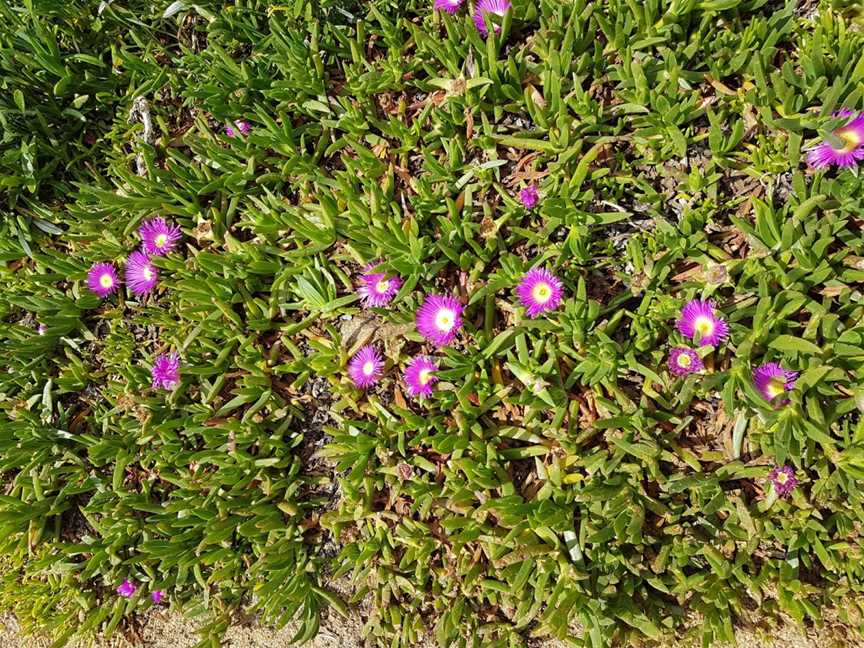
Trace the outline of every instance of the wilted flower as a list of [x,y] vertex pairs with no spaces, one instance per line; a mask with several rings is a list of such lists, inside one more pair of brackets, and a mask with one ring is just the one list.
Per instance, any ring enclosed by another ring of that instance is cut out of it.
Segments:
[[47,330],[47,326],[44,324],[40,323],[37,328],[37,334],[41,336],[45,335],[45,334]]
[[757,389],[763,397],[768,401],[772,401],[777,397],[793,389],[798,376],[797,372],[785,369],[778,363],[771,362],[762,365],[753,370],[753,380]]
[[126,262],[125,275],[126,283],[135,295],[142,295],[151,291],[157,283],[158,277],[158,271],[151,263],[148,256],[138,250],[130,254]]
[[169,223],[161,217],[153,219],[142,224],[139,229],[139,234],[142,239],[142,245],[143,251],[149,255],[155,255],[159,256],[164,255],[172,251],[181,237],[181,232],[180,227]]
[[783,466],[776,466],[769,475],[769,477],[774,486],[776,492],[779,497],[787,497],[799,482],[792,467],[785,465]]
[[404,376],[405,381],[408,386],[410,395],[423,398],[431,395],[433,384],[439,380],[435,374],[438,369],[438,365],[430,358],[426,356],[417,356],[405,367]]
[[668,366],[671,372],[677,376],[683,376],[700,371],[704,367],[703,362],[699,355],[691,349],[683,347],[678,347],[671,349],[668,360]]
[[387,305],[397,293],[402,284],[401,279],[397,276],[388,277],[385,273],[373,272],[376,266],[368,266],[365,273],[361,276],[360,285],[358,292],[365,307],[381,307]]
[[445,11],[450,14],[454,14],[462,4],[463,0],[434,0],[434,10]]
[[521,190],[519,194],[520,201],[522,202],[523,207],[529,210],[536,206],[539,200],[539,195],[537,187],[534,185],[529,185],[529,186]]
[[[511,7],[511,0],[478,0],[473,19],[477,29],[485,38],[488,33],[484,18],[486,14],[491,14],[502,18]],[[500,25],[495,24],[494,29],[496,33],[500,32]]]
[[151,599],[155,605],[160,604],[164,597],[164,593],[160,590],[156,590],[151,593]]
[[238,132],[244,136],[251,132],[252,127],[250,123],[246,121],[241,119],[242,120],[235,120],[233,128],[231,125],[225,126],[225,132],[228,137],[234,137]]
[[117,272],[112,263],[96,263],[89,269],[87,281],[88,288],[95,294],[101,298],[104,298],[118,289],[119,283]]
[[116,588],[116,592],[121,596],[128,598],[132,597],[137,590],[136,586],[132,582],[127,579],[125,579],[121,585]]
[[160,389],[172,390],[179,384],[180,378],[180,361],[179,354],[176,353],[160,354],[154,360],[151,372],[152,380],[152,385],[154,389]]
[[[808,154],[808,163],[813,167],[822,168],[834,165],[842,167],[852,167],[864,158],[864,113],[857,113],[849,109],[844,108],[834,113],[833,117],[841,117],[849,119],[845,125],[833,131],[832,135],[837,141],[833,143],[826,141],[811,149]],[[835,144],[841,144],[838,149]]]
[[523,277],[516,291],[520,301],[526,308],[526,314],[533,318],[544,312],[553,310],[559,306],[563,296],[563,284],[557,277],[547,270],[535,268],[528,271]]
[[454,296],[427,295],[424,302],[416,313],[416,328],[424,338],[439,347],[449,344],[455,337],[462,325],[462,317],[463,307]]
[[366,345],[361,348],[351,359],[348,364],[348,373],[354,383],[358,388],[365,389],[373,385],[378,382],[382,375],[384,362],[380,354],[374,346],[370,345]]
[[684,336],[690,339],[694,338],[699,346],[715,345],[727,336],[729,332],[728,324],[715,314],[713,302],[694,299],[687,303],[682,309],[680,318],[677,322],[677,329]]

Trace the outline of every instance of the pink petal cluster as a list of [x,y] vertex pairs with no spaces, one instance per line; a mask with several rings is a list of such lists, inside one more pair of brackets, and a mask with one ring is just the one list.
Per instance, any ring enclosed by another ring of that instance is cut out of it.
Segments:
[[134,583],[127,579],[125,579],[121,585],[116,588],[116,592],[121,596],[126,598],[130,598],[134,595],[137,590],[137,588]]
[[778,496],[784,498],[789,495],[799,482],[792,467],[785,465],[783,466],[776,466],[768,476],[771,481]]
[[525,274],[516,290],[519,300],[526,309],[526,313],[529,317],[534,318],[541,314],[555,309],[559,306],[563,296],[563,284],[555,275],[545,269],[533,268]]
[[461,328],[463,307],[456,298],[449,296],[432,294],[427,296],[416,313],[415,321],[418,332],[427,340],[438,347],[446,346],[453,340]]
[[689,302],[682,308],[681,315],[677,323],[677,329],[685,338],[694,339],[699,346],[714,346],[728,336],[729,330],[728,324],[716,314],[713,302],[694,299]]
[[159,389],[172,390],[180,383],[180,359],[179,354],[175,353],[159,354],[154,360],[151,371],[152,385],[154,389]]
[[529,185],[529,186],[521,190],[519,196],[521,202],[524,208],[529,210],[534,208],[539,201],[539,195],[537,187],[534,185]]
[[372,271],[378,266],[367,267],[367,271],[361,276],[358,291],[364,307],[382,307],[390,303],[398,292],[402,284],[401,278],[397,276],[389,276],[385,273],[377,272]]
[[[477,0],[475,11],[473,18],[477,30],[485,37],[489,34],[484,17],[488,14],[499,17],[503,17],[511,7],[511,0]],[[494,30],[497,34],[501,30],[500,25],[494,23]]]
[[152,264],[148,256],[139,250],[131,253],[126,262],[125,275],[126,283],[135,295],[141,295],[151,292],[156,285],[158,280],[158,271]]
[[676,347],[671,349],[668,361],[669,370],[676,376],[683,376],[700,371],[704,368],[703,362],[699,355],[691,349],[684,347]]
[[440,11],[444,11],[451,15],[455,13],[459,8],[464,0],[434,0],[434,9]]
[[[772,402],[778,397],[794,389],[798,374],[793,371],[784,369],[779,363],[771,362],[757,367],[753,372],[753,380],[756,388],[767,401]],[[790,401],[782,399],[777,404],[784,404]]]
[[116,269],[113,264],[106,262],[93,264],[88,273],[87,283],[89,290],[101,298],[104,298],[117,290],[120,284]]
[[348,373],[355,385],[361,389],[366,389],[378,382],[383,374],[383,358],[375,347],[371,345],[366,345],[359,350],[351,359],[348,364]]
[[438,377],[434,374],[438,370],[438,366],[433,359],[427,356],[417,356],[406,367],[404,373],[404,378],[411,396],[422,398],[431,396],[434,383],[438,381]]
[[146,254],[160,256],[165,255],[172,251],[180,240],[182,236],[179,226],[169,223],[164,219],[160,217],[148,221],[142,224],[139,228],[139,234],[142,240],[142,249]]
[[845,108],[834,113],[834,117],[841,117],[849,119],[845,125],[835,130],[832,134],[843,145],[837,148],[831,142],[825,141],[808,151],[808,163],[815,168],[825,168],[833,165],[846,168],[856,166],[864,157],[864,113],[859,113]]
[[240,119],[235,121],[233,127],[229,125],[225,127],[225,132],[228,137],[235,137],[238,131],[242,136],[248,135],[252,128],[251,124],[244,120]]

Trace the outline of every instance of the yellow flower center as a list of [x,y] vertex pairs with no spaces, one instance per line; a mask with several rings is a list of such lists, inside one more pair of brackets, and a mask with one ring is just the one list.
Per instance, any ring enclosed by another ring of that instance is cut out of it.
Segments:
[[783,485],[783,484],[787,483],[789,476],[784,472],[779,472],[776,476],[776,480],[779,484]]
[[779,395],[784,394],[786,390],[785,379],[779,378],[772,378],[766,387],[766,392],[772,399]]
[[168,239],[167,235],[163,233],[156,236],[155,239],[155,245],[160,248],[164,247],[166,244]]
[[145,266],[142,273],[145,279],[149,281],[153,279],[153,274],[150,267],[149,266]]
[[680,367],[684,368],[688,368],[692,363],[692,358],[687,354],[683,353],[678,356],[678,363]]
[[841,129],[835,132],[836,136],[846,144],[842,149],[835,149],[836,151],[844,153],[850,153],[860,146],[862,142],[860,135],[854,130]]
[[388,292],[390,285],[390,281],[386,279],[382,279],[376,283],[375,288],[377,292],[382,294]]
[[431,378],[432,370],[427,369],[423,369],[419,374],[418,379],[421,385],[425,385],[429,382]]
[[700,335],[702,337],[708,336],[714,332],[714,322],[708,317],[703,315],[697,317],[694,322],[694,328]]
[[552,290],[550,284],[541,281],[540,283],[536,284],[532,290],[532,296],[536,302],[543,304],[547,302],[552,297]]
[[437,328],[443,332],[447,332],[450,331],[454,324],[455,316],[454,310],[446,309],[442,309],[435,315],[435,324]]
[[101,287],[106,289],[113,287],[114,281],[110,274],[107,273],[100,276],[99,282]]
[[374,363],[371,361],[367,361],[362,368],[363,374],[368,376],[373,374],[375,367]]

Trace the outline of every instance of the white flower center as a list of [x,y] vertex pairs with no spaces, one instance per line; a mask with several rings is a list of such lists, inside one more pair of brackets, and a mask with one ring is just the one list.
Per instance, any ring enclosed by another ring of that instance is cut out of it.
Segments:
[[453,310],[444,308],[444,309],[439,310],[435,317],[435,325],[441,332],[447,332],[451,330],[454,324],[455,318],[455,313]]
[[389,289],[390,285],[390,281],[386,279],[382,279],[375,284],[375,290],[380,294],[385,294]]
[[766,387],[766,392],[772,399],[777,396],[784,393],[786,390],[785,381],[781,378],[772,378],[769,382]]
[[776,481],[780,484],[782,485],[786,483],[787,483],[789,477],[788,477],[787,473],[783,472],[779,472],[776,477]]
[[545,282],[538,282],[532,290],[532,295],[535,301],[541,304],[548,302],[552,295],[552,290],[550,285]]
[[419,374],[418,379],[421,385],[425,385],[429,382],[431,378],[432,370],[428,369],[422,369]]
[[713,321],[709,316],[701,315],[694,320],[694,329],[703,337],[712,334],[715,326]]
[[689,368],[692,363],[692,358],[687,353],[683,353],[678,356],[678,365],[683,368]]
[[153,276],[153,274],[150,267],[149,266],[145,266],[142,273],[145,279],[148,281],[152,280]]
[[373,374],[375,369],[375,365],[372,361],[368,361],[362,366],[362,371],[364,375],[369,376]]
[[164,247],[166,244],[168,239],[167,234],[162,233],[156,236],[154,241],[156,246],[160,248]]
[[99,283],[101,287],[107,289],[113,287],[114,281],[111,275],[107,273],[100,276]]

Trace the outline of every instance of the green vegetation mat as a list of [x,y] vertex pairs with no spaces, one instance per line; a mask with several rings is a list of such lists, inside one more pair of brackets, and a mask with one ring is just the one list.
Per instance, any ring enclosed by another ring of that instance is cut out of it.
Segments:
[[[57,640],[118,632],[153,605],[172,606],[202,619],[202,646],[216,646],[232,619],[256,617],[275,626],[299,620],[298,641],[315,636],[322,612],[342,613],[366,599],[368,640],[382,646],[416,646],[427,629],[442,647],[539,645],[550,636],[592,648],[684,633],[689,618],[706,643],[729,638],[744,614],[818,623],[830,607],[854,630],[861,621],[864,583],[864,189],[856,160],[819,166],[819,153],[864,157],[864,131],[853,124],[864,103],[864,19],[858,2],[746,0],[515,0],[502,19],[490,13],[475,27],[473,0],[448,13],[426,0],[154,0],[7,0],[0,5],[0,606]],[[139,296],[124,279],[144,225],[156,217],[182,228],[173,252],[144,259],[157,287]],[[438,349],[417,332],[415,313],[430,294],[451,295],[464,310],[456,339]],[[545,268],[564,284],[561,305],[530,318],[516,290],[530,268]],[[402,281],[392,301],[365,309],[357,285],[374,262],[385,277]],[[348,361],[365,344],[384,359],[380,378],[365,391],[352,384]],[[402,372],[419,355],[437,364],[429,398],[413,398]],[[90,267],[113,262],[124,285],[102,299],[87,287]],[[153,386],[151,370],[160,355],[177,353],[180,379]],[[694,299],[714,302],[690,335],[682,308]],[[722,319],[729,335],[700,347]],[[538,204],[524,207],[520,191],[536,186]]]

